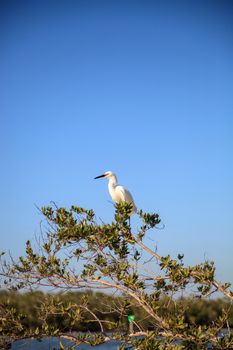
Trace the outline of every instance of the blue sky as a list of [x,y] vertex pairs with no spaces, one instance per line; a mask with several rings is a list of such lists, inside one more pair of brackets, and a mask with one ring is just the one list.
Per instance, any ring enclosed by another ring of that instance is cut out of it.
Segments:
[[[232,271],[233,224],[232,219],[233,197],[233,136],[233,7],[231,1],[99,1],[37,1],[2,1],[0,7],[1,80],[0,85],[2,100],[0,108],[1,120],[1,204],[1,250],[10,250],[14,256],[24,253],[24,242],[39,233],[41,216],[36,208],[54,201],[60,206],[78,205],[94,209],[97,215],[106,221],[112,220],[113,211],[105,180],[93,181],[94,177],[108,170],[115,171],[121,184],[125,185],[132,193],[138,208],[151,212],[159,212],[166,229],[154,231],[147,240],[148,245],[156,244],[161,255],[185,253],[185,263],[196,264],[206,259],[216,260],[217,275],[220,280],[233,282]],[[135,217],[134,226],[138,225]]]

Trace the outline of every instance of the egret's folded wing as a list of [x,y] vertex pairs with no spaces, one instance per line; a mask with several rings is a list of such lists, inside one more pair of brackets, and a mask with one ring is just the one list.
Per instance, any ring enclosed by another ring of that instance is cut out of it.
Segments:
[[117,186],[117,193],[119,196],[122,202],[132,203],[133,205],[133,211],[136,212],[136,206],[135,206],[133,198],[130,192],[122,186]]

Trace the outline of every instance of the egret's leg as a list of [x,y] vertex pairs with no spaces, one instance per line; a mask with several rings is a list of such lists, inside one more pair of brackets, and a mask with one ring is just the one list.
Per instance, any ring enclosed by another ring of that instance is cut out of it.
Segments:
[[129,219],[129,231],[131,234],[131,217],[129,217],[128,221]]

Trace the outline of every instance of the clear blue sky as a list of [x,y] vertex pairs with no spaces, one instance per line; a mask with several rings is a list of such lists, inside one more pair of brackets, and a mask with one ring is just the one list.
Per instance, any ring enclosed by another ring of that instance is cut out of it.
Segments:
[[158,252],[163,255],[185,253],[185,262],[195,264],[207,258],[215,260],[220,280],[233,282],[232,270],[233,258],[233,68],[233,1],[146,1],[97,0],[57,1],[1,1],[0,8],[1,130],[1,194],[0,212],[1,216],[1,250],[10,250],[14,256],[23,254],[25,239],[32,239],[39,233],[41,217],[36,207],[47,205],[53,200],[60,206],[78,205],[94,209],[97,215],[106,221],[112,220],[113,211],[105,180],[93,181],[94,177],[108,170],[116,171],[120,183],[126,186],[132,193],[138,208],[159,213],[166,226],[164,230],[153,232],[150,236],[158,246]]

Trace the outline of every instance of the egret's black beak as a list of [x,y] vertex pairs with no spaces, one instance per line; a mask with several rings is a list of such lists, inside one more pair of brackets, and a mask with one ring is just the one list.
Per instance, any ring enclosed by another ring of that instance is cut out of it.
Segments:
[[96,179],[100,178],[105,177],[105,174],[98,176],[93,179]]

